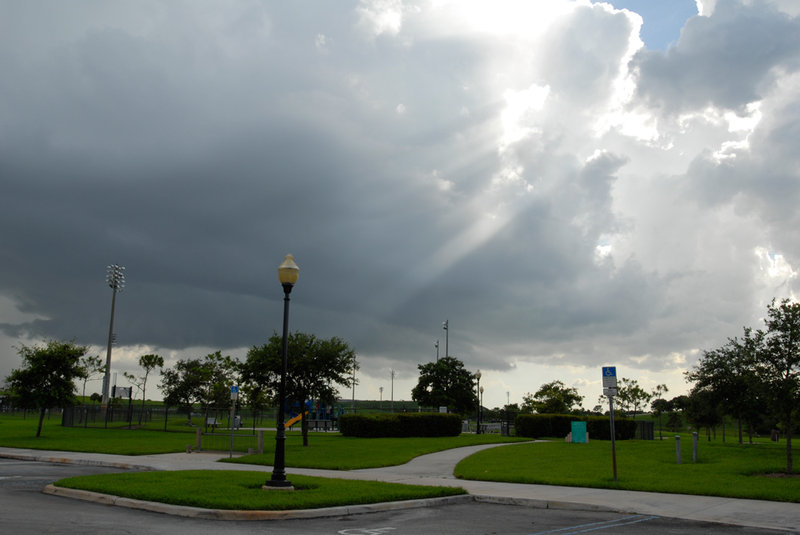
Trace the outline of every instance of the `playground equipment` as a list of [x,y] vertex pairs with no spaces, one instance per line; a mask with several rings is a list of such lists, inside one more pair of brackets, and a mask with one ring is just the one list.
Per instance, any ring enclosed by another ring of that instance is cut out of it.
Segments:
[[299,414],[296,416],[290,419],[285,423],[285,427],[290,427],[302,419],[303,415],[303,414],[308,415],[308,411],[304,411],[306,412]]

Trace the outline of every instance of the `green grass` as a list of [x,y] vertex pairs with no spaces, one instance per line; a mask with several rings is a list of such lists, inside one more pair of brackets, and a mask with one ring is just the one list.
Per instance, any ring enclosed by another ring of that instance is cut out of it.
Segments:
[[[682,465],[676,464],[676,450],[674,440],[636,441],[616,441],[618,482],[613,481],[611,445],[606,441],[592,441],[588,444],[568,444],[561,441],[514,445],[490,449],[474,454],[458,464],[455,470],[457,478],[521,483],[589,487],[758,499],[777,501],[800,502],[800,477],[769,477],[765,475],[783,472],[786,466],[785,443],[778,444],[764,443],[740,446],[734,443],[708,442],[700,441],[698,447],[698,463],[692,463],[691,438],[682,440]],[[794,458],[800,458],[800,451],[794,450]]]
[[363,481],[353,481],[293,475],[287,476],[295,487],[295,491],[269,491],[261,488],[269,475],[262,472],[216,471],[181,471],[177,472],[151,472],[94,475],[62,479],[54,484],[59,487],[85,490],[143,500],[179,505],[218,509],[249,510],[286,510],[305,509],[429,498],[458,495],[467,493],[462,489],[453,487],[434,487]]
[[[418,456],[453,448],[481,444],[526,441],[531,439],[486,434],[482,435],[466,434],[455,437],[411,438],[362,438],[344,437],[337,433],[310,433],[309,447],[303,447],[301,434],[297,432],[287,433],[286,448],[286,466],[308,468],[346,470],[383,467],[403,464]],[[273,465],[275,440],[273,433],[269,441],[265,435],[264,455],[248,455],[232,459],[224,459],[225,462],[262,465]]]
[[185,451],[187,444],[193,444],[195,440],[194,428],[187,428],[188,432],[165,432],[142,430],[61,427],[59,418],[54,417],[49,420],[45,420],[40,438],[35,437],[37,417],[29,415],[24,419],[20,416],[11,416],[3,415],[0,419],[0,446],[5,447],[47,450],[69,451],[134,455],[165,453]]
[[[417,456],[457,447],[488,443],[521,441],[525,439],[495,435],[475,435],[467,434],[456,437],[416,438],[386,438],[364,439],[344,437],[337,433],[309,433],[309,447],[302,447],[302,434],[298,431],[288,431],[286,442],[286,466],[293,467],[331,469],[358,469],[403,464]],[[195,428],[187,428],[187,432],[163,432],[139,429],[68,428],[60,426],[60,420],[55,418],[45,424],[40,438],[35,437],[36,418],[4,415],[0,419],[0,446],[4,447],[133,455],[168,453],[185,451],[186,445],[195,443]],[[274,460],[275,432],[264,432],[264,454],[233,458],[234,462],[271,466]],[[218,442],[222,451],[227,451],[230,439],[223,433],[213,438],[204,437],[204,443]]]

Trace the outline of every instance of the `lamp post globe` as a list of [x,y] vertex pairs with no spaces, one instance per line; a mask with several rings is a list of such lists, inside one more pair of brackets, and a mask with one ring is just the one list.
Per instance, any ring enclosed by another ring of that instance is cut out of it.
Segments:
[[276,424],[276,448],[271,479],[265,483],[264,488],[271,488],[292,489],[292,483],[286,479],[285,468],[285,407],[288,352],[288,326],[290,294],[299,277],[299,269],[292,255],[288,254],[278,268],[278,276],[284,292],[284,309],[282,343],[282,368],[279,386],[279,409]]

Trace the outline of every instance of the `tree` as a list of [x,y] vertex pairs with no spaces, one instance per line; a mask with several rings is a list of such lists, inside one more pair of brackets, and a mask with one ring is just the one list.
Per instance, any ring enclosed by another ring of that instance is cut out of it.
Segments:
[[[308,446],[308,423],[306,417],[305,402],[314,399],[329,405],[334,402],[338,392],[334,385],[352,386],[354,380],[352,373],[357,366],[355,353],[344,340],[337,337],[326,339],[318,339],[313,335],[301,332],[290,333],[287,342],[287,357],[286,396],[290,403],[299,403],[302,416],[301,424],[304,446]],[[275,401],[279,402],[278,396],[280,379],[282,371],[282,335],[275,333],[265,345],[252,347],[248,352],[246,361],[240,366],[240,370],[242,382],[248,385],[248,390],[258,396],[271,392]]]
[[81,367],[85,370],[85,374],[83,377],[83,382],[82,397],[85,398],[86,383],[96,374],[103,374],[105,371],[105,365],[100,356],[89,356],[87,355],[81,358],[80,363]]
[[203,404],[206,417],[208,417],[209,408],[213,406],[217,409],[229,409],[231,402],[230,387],[238,382],[239,366],[230,356],[223,356],[220,351],[206,355],[202,363],[203,377],[200,402]]
[[179,360],[173,369],[162,371],[162,380],[160,386],[165,396],[164,401],[169,405],[178,405],[186,408],[188,415],[188,424],[192,424],[191,412],[193,403],[201,403],[207,421],[210,406],[214,406],[218,409],[229,407],[231,402],[230,397],[230,387],[237,381],[238,364],[229,356],[222,356],[220,350],[207,355],[202,359],[193,359]]
[[766,322],[767,330],[765,342],[766,346],[759,363],[759,373],[768,388],[770,404],[782,423],[786,437],[787,473],[793,473],[792,441],[793,425],[793,413],[800,408],[800,303],[792,303],[787,298],[778,303],[774,299],[768,307]]
[[732,338],[722,347],[704,352],[697,364],[685,374],[687,379],[695,383],[696,388],[707,389],[713,392],[721,404],[722,408],[736,418],[737,422],[739,444],[742,444],[742,421],[746,423],[752,440],[752,433],[755,423],[764,407],[762,392],[763,388],[756,367],[764,346],[764,334],[745,327],[743,339]]
[[619,404],[620,410],[627,412],[632,412],[632,417],[635,419],[637,413],[641,411],[650,399],[650,394],[640,387],[637,380],[621,378],[619,382],[617,394],[615,398]]
[[651,402],[651,409],[658,418],[659,420],[659,434],[660,440],[663,440],[662,427],[662,414],[668,409],[668,402],[663,398],[663,394],[668,393],[668,388],[664,383],[656,386],[650,394],[650,398],[654,401]]
[[164,364],[163,357],[156,354],[146,354],[139,357],[139,365],[143,368],[145,372],[143,376],[137,377],[132,374],[124,373],[124,376],[142,392],[142,400],[141,409],[139,417],[139,425],[141,425],[144,411],[146,396],[146,386],[149,374],[157,367],[162,368]]
[[568,414],[577,406],[579,407],[583,399],[575,388],[566,386],[563,382],[556,380],[541,386],[533,396],[529,393],[523,396],[523,404],[522,408],[524,412],[534,412],[542,414]]
[[453,356],[447,356],[437,361],[418,365],[420,376],[417,384],[412,391],[412,399],[422,405],[430,407],[439,407],[446,406],[453,412],[465,414],[475,410],[478,402],[475,386],[475,379],[473,374],[465,369],[463,362]]
[[720,401],[718,396],[710,389],[695,387],[690,393],[688,397],[689,402],[685,412],[688,419],[698,430],[702,427],[706,427],[709,442],[711,439],[711,429],[720,422]]
[[160,387],[164,395],[164,401],[169,406],[183,406],[187,412],[188,424],[192,426],[192,404],[203,399],[203,389],[206,373],[201,359],[180,359],[172,369],[162,370]]
[[87,372],[81,365],[81,358],[87,353],[87,348],[70,342],[49,341],[45,346],[30,346],[20,345],[18,352],[23,362],[23,367],[12,371],[6,379],[9,390],[19,405],[25,408],[34,408],[39,410],[39,420],[35,437],[40,437],[46,409],[66,406],[74,402],[75,386],[75,379],[84,378]]

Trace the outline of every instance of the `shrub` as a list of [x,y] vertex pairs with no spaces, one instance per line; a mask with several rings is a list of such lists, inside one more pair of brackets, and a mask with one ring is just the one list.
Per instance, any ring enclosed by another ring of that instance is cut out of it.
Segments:
[[[610,423],[608,417],[600,416],[584,416],[549,414],[519,414],[515,420],[515,429],[517,436],[537,438],[546,437],[564,437],[571,432],[571,421],[586,421],[590,439],[603,440],[610,440]],[[636,430],[636,423],[633,419],[615,418],[615,430],[616,440],[634,439]]]
[[344,436],[349,436],[365,438],[384,437],[421,437],[458,436],[461,431],[461,420],[459,416],[454,414],[426,413],[401,413],[397,414],[388,414],[370,415],[350,414],[342,415],[339,422],[340,430]]

